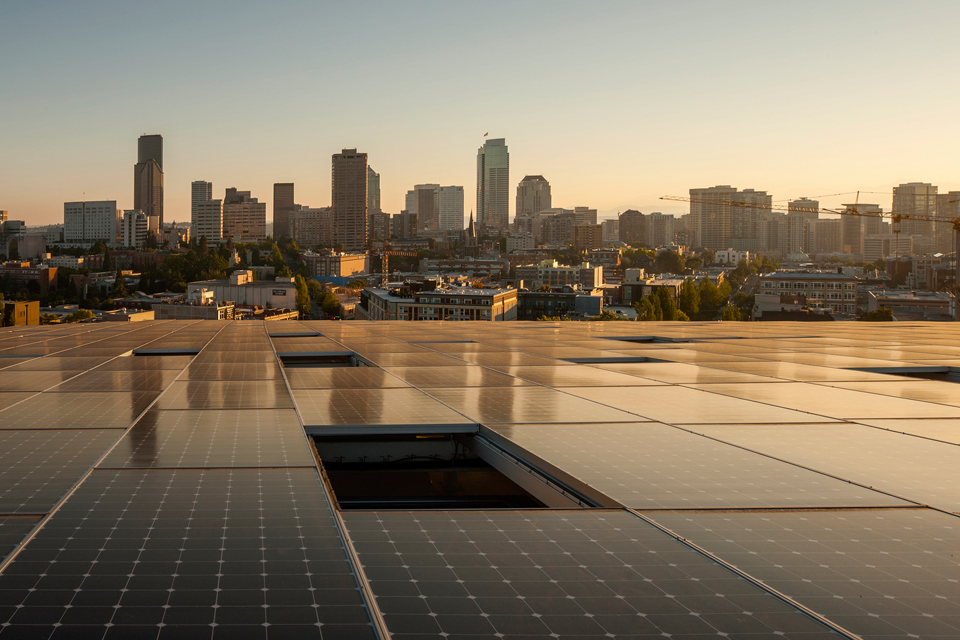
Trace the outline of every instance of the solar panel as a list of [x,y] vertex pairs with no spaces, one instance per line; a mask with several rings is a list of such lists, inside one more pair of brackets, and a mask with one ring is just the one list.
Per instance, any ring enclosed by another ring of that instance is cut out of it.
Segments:
[[485,428],[500,436],[494,439],[510,450],[519,452],[522,458],[542,461],[558,474],[565,475],[606,495],[624,506],[638,508],[779,508],[806,506],[845,506],[908,505],[905,501],[764,456],[667,426],[654,423],[634,424],[522,425],[492,425]]
[[454,636],[489,637],[567,637],[590,638],[657,636],[689,637],[746,636],[827,637],[827,628],[628,513],[604,511],[529,511],[389,512],[345,513],[350,534],[387,626],[394,637]]
[[656,512],[648,515],[663,525],[731,563],[864,638],[893,637],[960,637],[960,620],[954,613],[960,593],[960,561],[955,554],[960,542],[957,518],[927,509],[890,509],[886,510],[707,513]]
[[135,420],[156,397],[159,391],[135,391],[131,392],[92,392],[46,393],[33,395],[19,403],[0,411],[0,429],[108,429],[125,428]]
[[5,606],[0,607],[0,624],[13,624],[14,633],[62,634],[66,637],[104,633],[127,637],[138,635],[188,637],[199,633],[266,638],[268,626],[279,636],[373,638],[370,620],[315,470],[265,469],[261,470],[95,471],[0,577]]
[[199,381],[192,380],[174,382],[166,392],[157,400],[156,409],[225,409],[254,408],[286,408],[292,406],[286,387],[282,380]]
[[117,430],[54,430],[21,430],[0,430],[0,514],[29,513],[47,513],[118,438],[120,434]]
[[209,468],[314,466],[315,461],[304,440],[302,428],[293,409],[148,411],[121,440],[101,464],[99,468]]

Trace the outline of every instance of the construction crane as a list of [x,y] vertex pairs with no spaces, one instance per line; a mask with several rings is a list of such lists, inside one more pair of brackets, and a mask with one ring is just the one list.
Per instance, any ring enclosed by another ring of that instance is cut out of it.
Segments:
[[[956,262],[955,281],[953,289],[955,296],[955,320],[960,321],[960,272],[960,217],[954,217],[893,212],[889,213],[874,211],[860,211],[859,206],[859,190],[853,205],[846,205],[848,209],[838,210],[820,207],[814,208],[793,207],[761,203],[739,202],[728,199],[707,200],[675,196],[662,196],[660,200],[688,202],[698,204],[721,205],[798,213],[808,212],[813,213],[829,213],[844,216],[855,216],[879,218],[889,218],[891,222],[891,229],[896,234],[900,234],[900,221],[905,220],[914,220],[939,223],[950,223],[954,232],[954,246],[956,254]],[[957,200],[951,200],[944,203],[949,204],[957,202]]]
[[382,274],[382,283],[385,285],[388,279],[389,273],[389,256],[413,257],[417,257],[418,253],[414,251],[397,251],[386,249],[370,249],[370,256],[378,256],[381,258]]

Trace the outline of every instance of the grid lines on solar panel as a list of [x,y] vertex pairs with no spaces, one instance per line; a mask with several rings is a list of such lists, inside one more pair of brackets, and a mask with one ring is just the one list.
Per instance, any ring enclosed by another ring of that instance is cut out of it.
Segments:
[[637,422],[637,416],[548,388],[532,387],[494,387],[430,389],[429,394],[455,410],[480,423],[540,423],[567,422],[578,423],[594,421],[603,422]]
[[960,542],[960,524],[957,518],[927,509],[899,509],[891,510],[691,513],[661,512],[648,514],[652,519],[822,615],[866,639],[897,637],[951,638],[960,636],[960,561],[955,554]]
[[470,387],[529,386],[530,382],[483,367],[473,366],[466,367],[389,367],[388,371],[416,387],[421,388]]
[[288,408],[292,406],[287,389],[282,380],[242,380],[220,381],[191,380],[173,382],[170,388],[157,400],[156,409],[197,409]]
[[473,426],[471,420],[438,402],[415,388],[394,389],[297,389],[292,391],[303,423],[307,427],[336,426],[394,425],[416,427],[423,425]]
[[49,389],[50,392],[120,391],[148,391],[152,390],[161,391],[167,387],[180,373],[176,370],[105,371],[98,369],[80,375]]
[[274,380],[282,377],[279,365],[275,362],[249,363],[231,363],[200,361],[189,365],[180,375],[180,380],[206,380],[210,381],[251,380]]
[[374,638],[358,585],[315,469],[266,470],[96,471],[36,535],[0,577],[0,625],[0,637],[30,634],[34,637],[123,637],[182,638],[204,633],[206,638],[329,637]]
[[713,438],[745,447],[851,481],[874,487],[917,502],[960,513],[960,449],[955,445],[854,424],[820,425],[782,424],[741,427],[733,425],[692,425],[689,430],[703,433]]
[[117,439],[119,435],[118,430],[0,430],[0,513],[47,513]]
[[[583,387],[579,388],[571,387],[563,389],[568,393],[625,411],[651,420],[673,424],[702,423],[729,423],[830,422],[830,418],[753,401],[708,392],[714,385],[709,385],[703,390],[678,386],[639,387],[625,388]],[[783,386],[778,383],[766,386]]]
[[467,512],[347,512],[345,518],[352,540],[393,638],[438,636],[467,637],[595,638],[667,635],[684,639],[721,635],[820,639],[830,637],[824,626],[636,518],[624,512],[584,511]]
[[[48,356],[26,360],[3,371],[6,373],[18,371],[78,371],[91,369],[108,361],[109,357],[74,357]],[[1,365],[6,359],[0,359]]]
[[159,392],[155,391],[136,391],[132,392],[99,392],[43,393],[34,395],[0,412],[0,429],[92,429],[125,428],[152,402]]
[[312,467],[316,463],[304,439],[302,428],[293,410],[254,410],[230,410],[148,411],[127,433],[98,467],[103,468],[220,468],[243,467]]
[[490,368],[516,377],[549,387],[586,386],[658,386],[665,383],[654,380],[586,366],[575,367],[559,366],[554,367],[546,366],[494,366]]
[[830,386],[791,382],[787,383],[763,385],[747,384],[712,385],[703,388],[710,392],[812,413],[830,418],[851,420],[861,418],[895,418],[960,417],[960,407],[867,393]]
[[382,369],[375,367],[334,367],[330,368],[289,367],[283,370],[292,389],[324,389],[328,388],[347,389],[377,389],[410,387],[408,383]]
[[0,515],[0,561],[4,560],[36,525],[43,518],[40,516],[8,516]]
[[501,437],[495,439],[510,450],[519,447],[522,458],[530,456],[543,461],[561,475],[566,474],[612,498],[624,506],[636,508],[777,508],[819,506],[906,506],[907,502],[812,471],[670,427],[654,423],[634,424],[546,425],[494,425],[485,427],[485,433],[492,431]]
[[28,391],[39,392],[49,389],[83,372],[78,370],[62,370],[60,371],[14,371],[6,372],[0,371],[0,389],[7,391]]
[[137,356],[135,357],[119,357],[104,364],[98,369],[104,371],[129,371],[152,370],[173,370],[180,371],[190,363],[192,356]]

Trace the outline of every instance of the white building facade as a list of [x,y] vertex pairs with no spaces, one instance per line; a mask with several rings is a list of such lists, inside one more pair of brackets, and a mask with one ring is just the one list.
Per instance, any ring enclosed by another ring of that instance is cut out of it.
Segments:
[[116,245],[120,236],[121,224],[121,212],[116,205],[116,201],[91,201],[87,202],[64,202],[64,243],[91,244],[101,241],[110,245]]

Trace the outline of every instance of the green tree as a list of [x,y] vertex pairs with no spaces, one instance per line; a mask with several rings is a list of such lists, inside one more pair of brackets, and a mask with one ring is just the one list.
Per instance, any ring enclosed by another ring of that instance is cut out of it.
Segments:
[[340,303],[338,298],[331,292],[324,289],[316,301],[327,316],[335,316],[339,314],[339,309]]
[[661,320],[668,321],[677,321],[677,306],[667,287],[658,287],[654,295],[659,299],[659,304],[661,312]]
[[67,315],[63,320],[68,323],[77,322],[84,320],[90,319],[95,317],[94,313],[88,309],[81,309],[71,314]]
[[700,309],[700,297],[693,279],[687,278],[681,286],[679,296],[679,306],[681,311],[690,318],[697,317]]
[[279,267],[276,271],[276,277],[288,277],[286,278],[292,277],[293,274],[287,265],[283,263],[283,265]]
[[302,318],[310,313],[311,303],[307,284],[303,276],[297,275],[295,279],[295,283],[297,291],[296,298],[296,308]]
[[724,306],[721,316],[721,321],[738,321],[742,320],[740,310],[736,305],[731,305]]
[[874,322],[885,322],[894,320],[892,310],[888,308],[881,308],[876,310],[868,312],[858,319],[861,321]]
[[669,273],[680,274],[684,269],[684,259],[677,251],[667,250],[659,253],[656,257],[654,265],[657,271],[661,273]]
[[657,321],[662,320],[662,313],[660,308],[659,297],[650,295],[644,298],[633,306],[637,312],[639,321]]
[[102,271],[108,271],[112,269],[112,264],[109,249],[104,244],[103,251],[103,260]]
[[685,268],[690,269],[697,270],[703,267],[703,260],[698,256],[693,255],[685,259]]
[[755,296],[740,292],[736,292],[733,297],[733,302],[740,310],[741,315],[743,319],[748,320],[752,318],[753,310],[755,303]]
[[197,252],[201,256],[205,256],[208,252],[208,241],[205,235],[200,237]]
[[42,313],[44,314],[40,314],[39,321],[41,325],[49,325],[53,323],[53,321],[57,319],[57,315],[46,313]]
[[111,291],[111,298],[123,298],[128,296],[129,294],[122,271],[118,268],[115,275],[114,282]]

